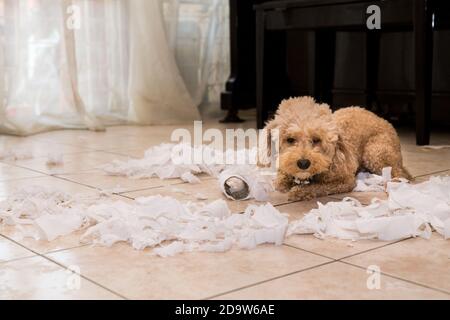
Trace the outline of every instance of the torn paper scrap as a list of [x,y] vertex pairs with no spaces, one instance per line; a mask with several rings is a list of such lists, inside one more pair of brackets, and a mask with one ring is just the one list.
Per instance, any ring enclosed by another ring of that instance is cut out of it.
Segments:
[[58,166],[63,165],[63,154],[61,153],[49,153],[47,156],[46,166]]
[[357,174],[356,182],[357,184],[353,191],[356,192],[384,192],[386,185],[392,178],[391,173],[392,169],[391,167],[383,168],[381,176],[373,174],[366,172],[361,172]]
[[52,241],[60,236],[68,235],[80,229],[83,224],[83,219],[80,215],[72,214],[66,215],[62,220],[60,215],[45,214],[41,216],[34,220],[34,223],[38,229],[40,234],[40,238],[44,239],[48,241]]
[[421,147],[424,149],[438,150],[445,149],[449,149],[450,147],[450,145],[426,145]]
[[193,196],[198,200],[208,200],[208,196],[202,193],[197,193]]
[[183,172],[185,173],[181,174],[180,178],[185,182],[193,184],[197,184],[201,182],[199,178],[194,175],[190,172]]

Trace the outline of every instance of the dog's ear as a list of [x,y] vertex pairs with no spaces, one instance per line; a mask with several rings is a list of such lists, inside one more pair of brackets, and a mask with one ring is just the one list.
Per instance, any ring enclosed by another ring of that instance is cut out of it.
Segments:
[[336,143],[335,154],[333,160],[332,167],[332,171],[336,172],[340,172],[344,174],[352,170],[356,166],[357,162],[356,157],[355,159],[354,153],[351,146],[348,142],[344,140],[340,134],[337,134]]

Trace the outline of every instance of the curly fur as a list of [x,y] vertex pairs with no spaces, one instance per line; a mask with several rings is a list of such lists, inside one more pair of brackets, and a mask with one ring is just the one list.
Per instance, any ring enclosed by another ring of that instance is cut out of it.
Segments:
[[[393,177],[412,178],[403,166],[399,139],[395,130],[391,124],[367,110],[357,107],[350,107],[341,109],[333,113],[327,104],[319,104],[311,97],[299,97],[282,101],[273,120],[269,121],[266,126],[267,131],[278,129],[280,140],[279,165],[278,173],[275,185],[280,192],[289,192],[289,198],[293,200],[305,200],[327,195],[352,191],[356,184],[356,175],[358,171],[365,170],[379,175],[384,167],[392,167]],[[301,169],[298,164],[298,160],[307,160],[311,163],[308,168]]]

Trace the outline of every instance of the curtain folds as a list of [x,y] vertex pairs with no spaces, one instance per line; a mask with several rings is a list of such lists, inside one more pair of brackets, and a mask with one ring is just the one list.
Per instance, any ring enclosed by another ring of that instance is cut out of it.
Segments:
[[127,123],[132,124],[170,124],[185,123],[200,118],[198,107],[201,103],[218,101],[218,95],[228,73],[228,10],[226,0],[6,0],[0,0],[0,132],[23,135],[59,128],[88,128],[92,130],[102,130],[104,126]]

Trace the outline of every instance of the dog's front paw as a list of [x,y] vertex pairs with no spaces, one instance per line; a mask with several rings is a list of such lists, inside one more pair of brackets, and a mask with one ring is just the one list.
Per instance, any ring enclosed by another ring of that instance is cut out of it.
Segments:
[[297,201],[310,200],[315,198],[316,196],[308,187],[302,186],[294,186],[294,187],[290,189],[288,197],[289,202],[290,201]]

